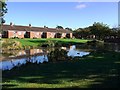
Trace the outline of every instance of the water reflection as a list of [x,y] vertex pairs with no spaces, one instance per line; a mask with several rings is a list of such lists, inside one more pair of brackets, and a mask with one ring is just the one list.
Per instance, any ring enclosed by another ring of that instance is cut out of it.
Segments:
[[0,62],[1,66],[0,65],[0,69],[5,70],[9,70],[16,66],[18,66],[18,67],[22,65],[27,63],[28,62],[35,63],[40,64],[38,63],[48,62],[48,60],[47,55],[43,55],[41,56],[34,56],[27,58],[16,59],[12,59],[7,61],[4,61]]
[[3,57],[2,61],[0,61],[0,69],[5,70],[9,70],[16,66],[18,66],[18,67],[22,65],[22,64],[26,64],[28,62],[40,64],[41,63],[48,62],[48,61],[50,62],[63,60],[67,60],[67,57],[71,56],[72,57],[78,56],[82,57],[82,56],[90,54],[88,53],[90,52],[81,51],[75,48],[77,47],[74,45],[69,47],[53,48],[55,49],[51,48],[52,49],[48,48],[50,49],[46,48],[34,49],[27,50],[13,51],[9,51],[9,55],[5,56],[4,57],[4,53],[3,55],[4,59]]
[[73,45],[68,52],[67,55],[72,57],[79,56],[81,57],[85,55],[87,55],[91,52],[80,51],[82,50],[77,50],[75,45]]
[[93,45],[86,45],[88,44],[80,45],[73,45],[69,47],[68,45],[68,47],[54,48],[41,48],[37,49],[23,50],[19,50],[19,51],[17,50],[13,51],[15,50],[7,51],[2,51],[2,55],[0,59],[0,69],[5,70],[9,70],[16,66],[18,67],[22,65],[27,63],[28,62],[40,64],[40,63],[49,62],[57,62],[63,60],[69,60],[69,57],[77,57],[75,56],[81,57],[85,55],[89,55],[89,54],[91,50],[100,51],[104,51],[104,50],[120,52],[120,44],[114,44],[116,43],[111,44],[109,43],[99,44],[100,43]]
[[7,61],[0,62],[0,65],[1,63],[0,69],[5,70],[9,70],[16,66],[19,66],[26,63],[26,59],[22,58],[24,59],[18,59],[14,60],[14,59]]

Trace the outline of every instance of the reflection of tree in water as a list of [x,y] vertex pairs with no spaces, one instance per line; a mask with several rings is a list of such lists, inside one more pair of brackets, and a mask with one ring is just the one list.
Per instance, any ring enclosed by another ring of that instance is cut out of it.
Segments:
[[50,52],[48,55],[48,56],[49,61],[56,62],[54,61],[58,61],[67,60],[68,59],[67,52],[66,50],[56,48],[55,50]]

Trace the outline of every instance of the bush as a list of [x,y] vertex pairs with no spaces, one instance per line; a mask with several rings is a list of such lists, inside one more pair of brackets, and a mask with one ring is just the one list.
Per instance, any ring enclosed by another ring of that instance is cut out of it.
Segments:
[[13,50],[22,49],[22,46],[20,42],[12,39],[3,39],[1,43],[2,45],[2,49],[5,50]]
[[50,47],[54,47],[56,45],[57,41],[50,40],[48,39],[45,44],[49,46]]

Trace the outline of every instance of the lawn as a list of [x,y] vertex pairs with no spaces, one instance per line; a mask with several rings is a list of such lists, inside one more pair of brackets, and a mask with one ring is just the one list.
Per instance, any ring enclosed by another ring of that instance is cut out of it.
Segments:
[[2,74],[3,79],[2,86],[3,84],[3,89],[8,88],[21,88],[25,89],[34,88],[117,88],[119,87],[120,79],[120,53],[116,52],[114,52],[104,51],[104,53],[99,51],[100,52],[93,52],[88,56],[80,58],[75,58],[72,60],[68,60],[60,62],[53,62],[55,63],[49,62],[51,63],[36,64],[28,63],[27,65],[23,65],[19,67],[16,67],[9,71],[3,71]]
[[91,41],[93,40],[79,39],[66,39],[56,38],[42,39],[44,38],[38,39],[27,39],[29,38],[21,39],[7,39],[3,38],[2,40],[5,42],[2,44],[2,47],[5,51],[5,49],[9,50],[10,49],[23,49],[38,48],[42,46],[49,47],[53,46],[51,47],[59,47],[71,45],[76,44],[81,44],[89,42],[87,41]]
[[63,44],[71,43],[75,43],[73,44],[80,43],[85,43],[90,40],[80,39],[61,39],[57,38],[51,39],[53,38],[49,39],[15,39],[20,42],[21,42],[23,46],[40,46],[44,43],[48,41],[49,41],[57,42],[62,44],[65,43]]

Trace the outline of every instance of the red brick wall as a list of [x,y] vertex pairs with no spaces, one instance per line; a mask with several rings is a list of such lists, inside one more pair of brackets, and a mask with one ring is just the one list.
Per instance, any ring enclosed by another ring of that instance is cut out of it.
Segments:
[[[16,36],[16,37],[20,38],[24,38],[25,31],[8,31],[8,38],[11,38]],[[42,32],[32,32],[31,30],[30,34],[30,38],[41,38]],[[55,33],[53,32],[47,32],[47,38],[54,38],[55,37]],[[62,33],[61,39],[62,38],[66,37],[66,33]],[[71,34],[70,32],[70,38],[74,37],[73,36],[72,32]]]
[[16,37],[20,38],[24,38],[25,31],[17,31],[16,33]]
[[41,38],[42,32],[30,32],[30,38]]
[[53,32],[47,32],[47,38],[54,38],[55,37],[55,33]]
[[8,31],[8,38],[18,37],[19,38],[24,38],[25,31]]
[[66,33],[62,33],[62,37],[60,38],[62,38],[66,37]]
[[14,37],[14,31],[8,31],[8,38],[10,38]]
[[34,37],[38,38],[42,38],[41,37],[42,32],[34,32]]
[[35,37],[33,36],[33,32],[30,32],[30,38],[31,38]]

